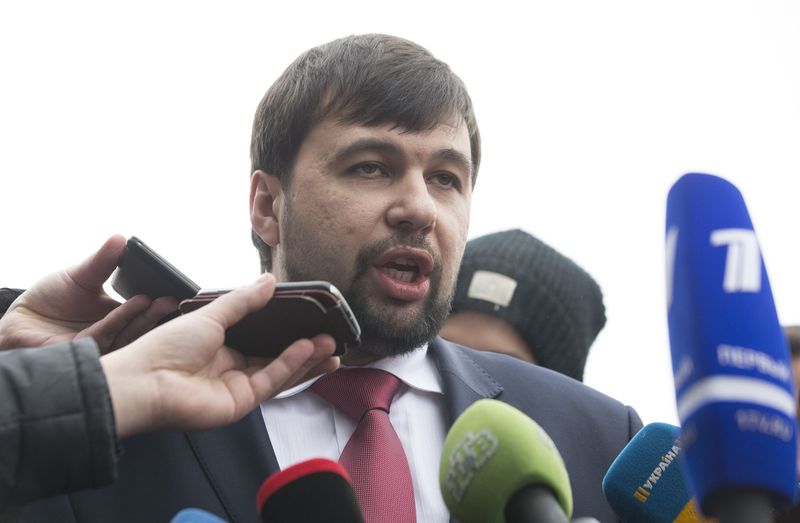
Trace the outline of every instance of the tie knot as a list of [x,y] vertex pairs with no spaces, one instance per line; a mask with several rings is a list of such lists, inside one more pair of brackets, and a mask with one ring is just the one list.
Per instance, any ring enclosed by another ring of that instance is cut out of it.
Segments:
[[345,368],[319,378],[310,388],[316,393],[338,408],[355,421],[359,421],[367,411],[377,408],[389,412],[391,403],[401,383],[397,377],[388,372],[379,369],[369,368]]

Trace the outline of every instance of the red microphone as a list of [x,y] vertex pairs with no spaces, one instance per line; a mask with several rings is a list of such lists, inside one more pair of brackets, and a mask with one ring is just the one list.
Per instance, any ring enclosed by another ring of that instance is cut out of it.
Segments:
[[262,523],[286,523],[300,521],[313,521],[319,523],[363,523],[364,519],[357,502],[348,474],[338,463],[327,459],[317,458],[298,463],[267,478],[261,486],[257,495],[257,507]]

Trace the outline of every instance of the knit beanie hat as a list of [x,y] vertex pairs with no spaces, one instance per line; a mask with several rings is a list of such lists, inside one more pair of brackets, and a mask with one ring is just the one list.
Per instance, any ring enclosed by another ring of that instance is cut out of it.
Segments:
[[471,311],[484,313],[505,320],[515,328],[530,348],[538,364],[582,381],[589,348],[606,321],[601,289],[591,276],[571,260],[536,238],[521,230],[517,229],[485,235],[467,242],[460,270],[451,312]]

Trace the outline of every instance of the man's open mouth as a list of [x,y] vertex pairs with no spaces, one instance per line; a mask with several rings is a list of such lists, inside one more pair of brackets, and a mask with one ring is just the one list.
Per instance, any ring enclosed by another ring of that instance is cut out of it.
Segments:
[[380,267],[382,271],[392,278],[406,283],[410,283],[416,281],[420,275],[419,265],[410,258],[401,257],[387,263]]
[[409,284],[413,284],[422,281],[428,277],[432,271],[433,267],[433,258],[426,250],[422,249],[407,247],[395,247],[384,253],[375,265],[377,269],[396,281]]

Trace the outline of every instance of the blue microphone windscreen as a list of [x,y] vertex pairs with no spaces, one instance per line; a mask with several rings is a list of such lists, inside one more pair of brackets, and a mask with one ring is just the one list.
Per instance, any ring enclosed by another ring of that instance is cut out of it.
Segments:
[[170,523],[226,523],[224,520],[204,510],[195,508],[188,508],[180,511],[173,517]]
[[692,512],[694,506],[686,507],[692,502],[692,495],[681,470],[680,455],[681,449],[678,443],[679,428],[672,425],[661,423],[651,423],[638,432],[614,461],[603,480],[603,490],[606,498],[620,519],[626,523],[632,523],[646,521],[652,523],[671,523],[683,515],[685,521],[692,521],[686,514]]
[[778,321],[770,287],[757,239],[742,196],[736,187],[720,177],[701,174],[687,174],[676,182],[668,196],[666,230],[668,321],[678,411],[681,422],[685,467],[692,487],[704,511],[709,512],[709,497],[720,491],[739,487],[765,490],[781,501],[791,501],[795,492],[796,429],[794,391],[786,340]]

